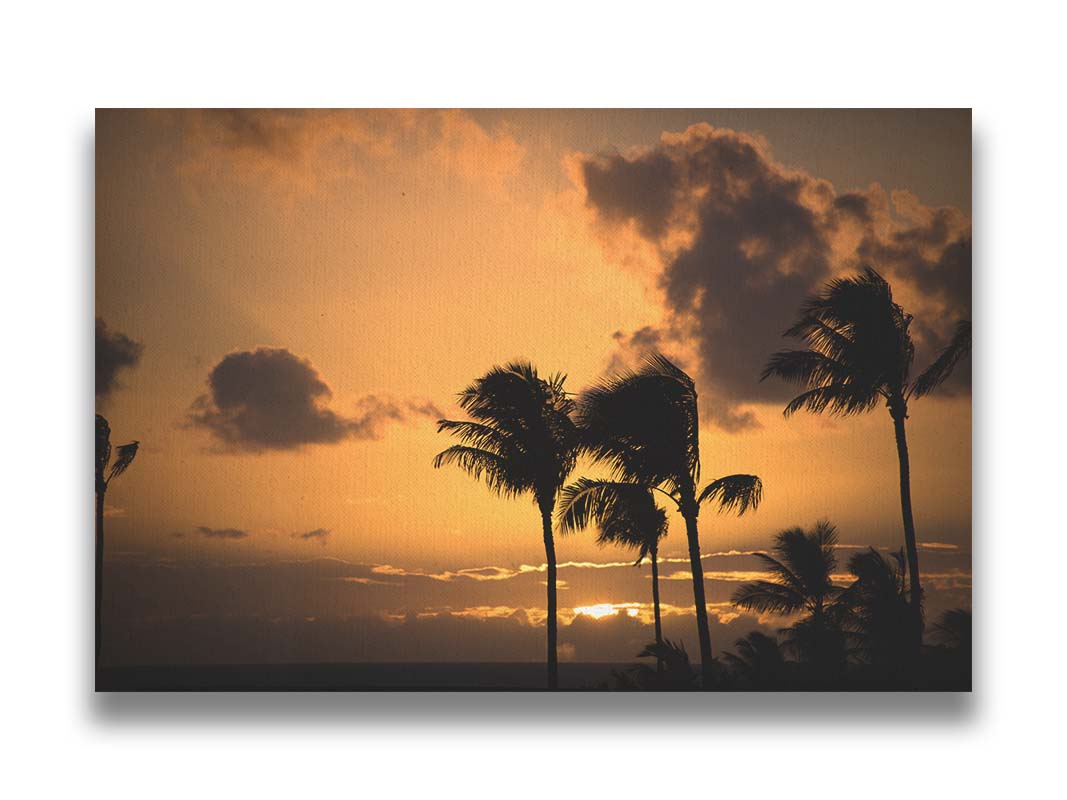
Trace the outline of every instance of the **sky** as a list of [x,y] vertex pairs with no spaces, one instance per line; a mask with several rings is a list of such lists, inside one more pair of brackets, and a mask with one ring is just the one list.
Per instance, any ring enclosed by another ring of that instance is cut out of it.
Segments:
[[[433,469],[433,455],[450,444],[434,421],[462,417],[455,394],[492,365],[526,357],[546,373],[563,372],[572,393],[658,348],[693,374],[700,393],[702,474],[755,473],[765,481],[764,503],[741,519],[705,511],[699,520],[714,647],[719,652],[750,629],[773,630],[788,621],[737,610],[728,596],[759,567],[750,552],[769,548],[777,531],[829,519],[839,530],[842,581],[848,555],[865,546],[894,549],[902,545],[896,452],[891,421],[883,408],[859,419],[781,415],[791,387],[758,378],[805,296],[831,278],[871,264],[892,282],[895,297],[912,315],[920,370],[949,339],[955,319],[971,318],[970,111],[592,110],[98,111],[96,131],[97,404],[111,422],[113,442],[140,441],[136,462],[108,491],[104,661],[117,664],[363,660],[540,660],[544,649],[544,556],[537,510],[529,499],[503,500],[456,469]],[[966,362],[940,394],[912,403],[908,424],[913,496],[929,614],[970,603],[971,367]],[[558,538],[561,659],[627,660],[649,640],[650,571],[625,550],[598,547],[590,531]],[[666,636],[696,646],[683,524],[672,514],[662,570]],[[600,474],[583,461],[573,476]]]

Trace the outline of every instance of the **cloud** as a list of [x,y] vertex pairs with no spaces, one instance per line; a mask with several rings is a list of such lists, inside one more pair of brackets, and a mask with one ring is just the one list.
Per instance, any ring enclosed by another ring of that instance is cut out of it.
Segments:
[[578,159],[577,175],[601,237],[635,236],[658,249],[660,268],[657,278],[665,299],[667,315],[662,328],[615,335],[624,347],[661,346],[664,339],[693,340],[699,361],[699,375],[710,420],[725,431],[739,431],[759,424],[748,404],[784,401],[791,389],[780,381],[758,382],[766,357],[784,345],[780,335],[792,322],[804,297],[832,277],[870,264],[892,279],[898,298],[916,317],[914,331],[919,347],[917,362],[920,368],[948,341],[954,319],[970,315],[971,232],[969,222],[957,208],[926,208],[910,192],[887,192],[876,183],[866,190],[840,193],[829,183],[801,170],[790,169],[775,160],[766,142],[755,136],[700,123],[681,133],[664,133],[657,145],[623,154],[586,155]]
[[95,323],[95,393],[98,402],[104,403],[120,385],[117,378],[120,371],[132,368],[138,364],[143,352],[143,345],[120,332],[109,330],[106,324],[101,318],[97,317]]
[[312,192],[325,181],[361,177],[376,164],[387,163],[397,166],[417,163],[420,169],[435,168],[468,181],[496,188],[517,173],[527,152],[506,127],[488,131],[466,112],[457,110],[339,109],[215,109],[169,112],[169,117],[182,131],[182,159],[178,168],[183,175],[206,182],[226,178],[259,185],[287,194]]
[[205,526],[200,526],[195,530],[203,537],[212,539],[229,540],[246,539],[249,535],[248,531],[234,528],[228,528],[216,529]]
[[331,533],[330,530],[323,528],[318,528],[304,532],[296,532],[291,534],[289,538],[305,541],[316,541],[325,546],[327,540]]
[[260,348],[230,353],[213,368],[208,378],[208,392],[196,399],[187,417],[191,424],[208,430],[224,449],[235,451],[294,450],[306,445],[337,443],[347,438],[378,439],[386,424],[423,416],[438,418],[442,413],[432,403],[395,400],[370,394],[356,402],[356,416],[345,417],[325,407],[333,393],[310,362],[283,348]]

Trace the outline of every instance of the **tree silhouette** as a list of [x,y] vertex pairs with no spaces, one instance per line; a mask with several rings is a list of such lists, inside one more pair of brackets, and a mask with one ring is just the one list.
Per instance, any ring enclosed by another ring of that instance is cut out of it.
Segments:
[[543,380],[530,362],[518,361],[502,367],[494,367],[459,394],[458,403],[472,419],[467,421],[439,420],[438,432],[448,431],[463,443],[447,448],[434,458],[434,467],[454,464],[486,484],[494,492],[507,498],[531,492],[540,512],[547,567],[547,676],[549,689],[558,688],[556,589],[556,562],[552,526],[552,518],[557,495],[575,465],[580,438],[571,416],[574,404],[564,390],[565,376],[557,374]]
[[965,651],[969,657],[972,647],[972,614],[969,610],[957,608],[944,612],[934,627],[934,637],[941,645],[953,650]]
[[[663,645],[658,576],[658,544],[667,532],[667,516],[665,511],[656,504],[651,490],[635,484],[582,478],[563,489],[557,523],[562,533],[583,529],[592,524],[599,527],[598,544],[616,544],[639,552],[634,566],[640,565],[645,558],[649,558],[651,562],[655,644]],[[663,672],[663,659],[658,658],[657,669]]]
[[702,503],[715,502],[721,510],[736,510],[739,515],[757,507],[762,495],[761,479],[752,475],[732,475],[712,481],[698,494],[697,488],[700,477],[699,421],[696,389],[691,377],[663,356],[655,353],[648,355],[637,370],[614,375],[583,392],[578,402],[577,419],[583,434],[584,447],[593,458],[608,465],[615,480],[653,488],[673,500],[686,523],[704,687],[710,687],[714,676],[697,521]]
[[773,550],[775,556],[762,553],[754,554],[771,574],[773,580],[759,580],[743,584],[733,593],[732,602],[743,609],[787,615],[802,613],[803,617],[786,631],[786,644],[795,651],[800,660],[818,666],[827,677],[843,667],[845,653],[841,621],[846,608],[842,600],[842,588],[833,584],[832,576],[837,566],[835,551],[837,540],[836,528],[827,521],[819,521],[810,533],[796,527],[777,533]]
[[104,551],[104,505],[106,493],[111,481],[123,473],[129,467],[136,455],[140,443],[136,440],[115,448],[116,456],[114,462],[111,461],[112,451],[110,440],[110,426],[106,418],[97,413],[95,427],[95,461],[96,525],[95,560],[95,620],[96,660],[99,664],[102,640],[102,586]]
[[726,653],[723,658],[747,684],[755,687],[780,685],[787,677],[788,665],[781,647],[776,639],[758,631],[753,631],[746,636],[735,641],[736,653]]
[[[868,267],[859,276],[833,280],[819,293],[805,300],[798,320],[784,335],[804,341],[807,349],[781,351],[771,356],[760,379],[776,376],[806,388],[785,407],[786,417],[803,408],[815,414],[825,411],[844,416],[868,412],[884,401],[893,421],[899,460],[901,509],[913,607],[922,610],[922,593],[910,488],[910,469],[905,427],[909,400],[932,392],[947,379],[958,362],[971,351],[970,322],[958,323],[955,337],[942,354],[914,381],[909,380],[915,349],[909,331],[912,317],[893,301],[890,284],[874,270]],[[912,641],[917,650],[922,634],[920,612]]]
[[917,624],[915,607],[908,602],[906,586],[906,558],[903,550],[894,553],[887,559],[872,547],[865,551],[854,554],[849,560],[849,570],[856,579],[844,594],[843,600],[848,606],[848,626],[854,643],[854,653],[860,660],[885,670],[892,676],[908,668],[913,661],[915,653],[912,643],[912,637]]

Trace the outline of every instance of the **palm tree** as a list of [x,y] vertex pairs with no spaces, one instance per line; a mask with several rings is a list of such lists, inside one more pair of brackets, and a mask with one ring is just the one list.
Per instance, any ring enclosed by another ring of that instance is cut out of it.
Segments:
[[435,467],[453,463],[477,479],[483,479],[491,490],[505,498],[531,493],[541,515],[547,570],[547,671],[549,689],[558,688],[556,591],[556,564],[552,525],[552,518],[557,495],[575,465],[579,446],[578,432],[571,417],[574,404],[564,390],[565,376],[559,374],[543,379],[529,362],[517,361],[502,367],[494,367],[459,394],[458,403],[472,419],[465,421],[439,420],[437,432],[448,431],[462,442],[439,453],[434,460]]
[[[583,529],[592,524],[599,526],[598,544],[615,544],[638,551],[637,567],[648,557],[651,562],[651,569],[655,641],[657,645],[663,645],[658,577],[658,543],[667,533],[667,516],[665,511],[656,504],[651,490],[635,484],[582,478],[563,489],[558,517],[558,527],[562,533]],[[663,661],[659,658],[657,668],[662,671]]]
[[95,613],[96,659],[99,663],[102,638],[102,583],[104,552],[104,505],[106,492],[112,480],[122,474],[134,460],[140,443],[135,440],[129,443],[116,447],[116,461],[111,462],[112,449],[110,441],[110,425],[104,416],[96,414],[96,442],[95,446],[96,458],[95,481],[96,503],[95,585]]
[[801,613],[806,615],[787,630],[787,642],[802,660],[827,670],[843,667],[844,653],[840,624],[845,607],[841,601],[842,589],[832,583],[832,576],[837,566],[835,551],[837,540],[837,529],[827,521],[819,521],[810,533],[798,527],[777,533],[773,550],[775,556],[764,553],[754,554],[772,576],[772,580],[758,580],[743,584],[733,593],[732,602],[743,609],[787,615]]
[[849,607],[847,627],[851,630],[856,652],[860,659],[870,664],[896,672],[906,668],[914,654],[912,638],[916,625],[914,606],[908,602],[906,586],[906,558],[903,550],[892,553],[888,559],[873,548],[852,555],[848,562],[849,571],[857,579],[846,591],[843,598]]
[[788,664],[777,639],[758,631],[752,631],[747,636],[737,639],[735,643],[736,653],[726,653],[723,660],[732,666],[739,676],[755,687],[780,685],[786,676]]
[[969,655],[972,648],[972,612],[966,609],[956,608],[944,612],[934,627],[934,634],[937,641],[943,646],[951,650],[957,650],[965,652]]
[[[760,380],[775,376],[803,386],[805,390],[785,406],[786,417],[803,408],[815,414],[825,411],[843,416],[868,412],[884,401],[893,421],[899,461],[901,507],[912,605],[921,610],[922,594],[910,489],[910,469],[905,427],[909,400],[931,393],[947,379],[959,361],[971,352],[971,327],[969,321],[958,322],[954,338],[934,362],[912,382],[910,376],[915,347],[909,332],[912,317],[894,302],[890,285],[877,271],[867,267],[859,276],[833,280],[819,293],[807,299],[795,324],[783,335],[802,340],[807,349],[779,351],[769,359]],[[917,648],[922,633],[920,625],[912,641]]]
[[690,561],[704,686],[710,688],[714,676],[697,520],[702,503],[716,502],[721,510],[736,510],[739,516],[760,503],[763,482],[755,475],[731,475],[711,481],[698,493],[700,469],[698,404],[694,382],[687,374],[662,355],[655,353],[648,355],[637,370],[617,374],[584,391],[578,402],[577,420],[584,436],[584,449],[596,460],[608,464],[614,480],[652,488],[670,498],[685,520]]

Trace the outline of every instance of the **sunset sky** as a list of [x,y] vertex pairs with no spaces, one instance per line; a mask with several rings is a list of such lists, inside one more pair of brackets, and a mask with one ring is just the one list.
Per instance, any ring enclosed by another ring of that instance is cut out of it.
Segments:
[[[141,441],[136,462],[107,492],[106,661],[113,663],[357,660],[536,660],[543,658],[544,562],[537,511],[530,499],[502,500],[456,469],[433,470],[433,455],[451,443],[433,424],[441,416],[461,418],[455,393],[492,365],[527,357],[544,372],[564,372],[572,393],[656,347],[685,366],[700,388],[703,476],[758,473],[766,488],[759,511],[740,519],[704,511],[700,526],[716,653],[752,628],[775,629],[783,620],[735,610],[727,597],[758,565],[748,552],[769,547],[777,530],[829,518],[841,531],[840,573],[854,547],[902,545],[896,451],[887,411],[846,419],[780,414],[791,387],[757,378],[805,296],[830,278],[870,264],[887,276],[913,321],[919,370],[948,339],[956,319],[971,317],[971,120],[969,111],[385,111],[100,111],[96,128],[96,287],[98,408],[111,421],[113,442]],[[914,505],[929,615],[970,603],[971,405],[968,362],[939,395],[913,402],[908,423]],[[629,658],[649,640],[650,569],[632,567],[632,553],[598,547],[588,532],[558,539],[561,658],[608,662]],[[697,649],[683,526],[673,514],[662,571],[666,635]],[[601,474],[583,462],[573,476]]]

